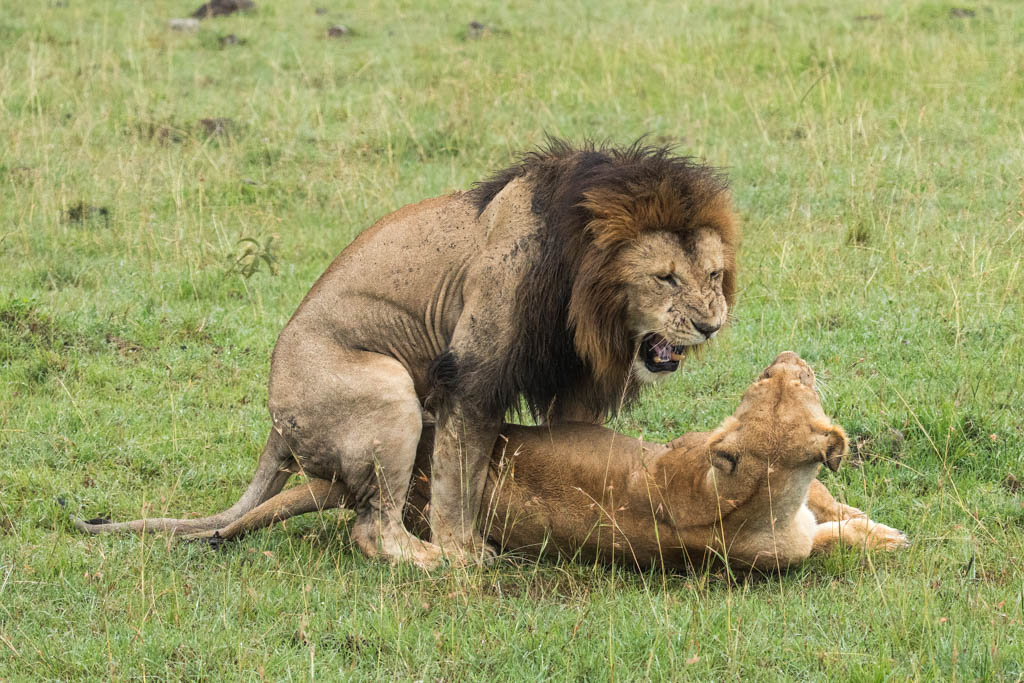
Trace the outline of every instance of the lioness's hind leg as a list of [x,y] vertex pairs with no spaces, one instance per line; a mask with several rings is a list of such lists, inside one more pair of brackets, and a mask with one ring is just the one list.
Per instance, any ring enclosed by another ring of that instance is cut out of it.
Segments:
[[263,528],[297,515],[339,507],[345,504],[346,490],[341,483],[312,478],[297,486],[279,493],[247,513],[237,520],[221,529],[205,531],[185,536],[188,540],[211,538],[230,540],[257,529]]
[[138,533],[164,531],[183,536],[194,535],[212,531],[230,523],[281,491],[292,472],[287,466],[288,454],[287,446],[279,433],[271,431],[262,454],[259,459],[256,471],[247,489],[233,506],[219,513],[203,518],[182,519],[172,518],[148,518],[118,523],[98,519],[86,521],[72,517],[71,521],[78,530],[92,534],[119,532],[134,532]]

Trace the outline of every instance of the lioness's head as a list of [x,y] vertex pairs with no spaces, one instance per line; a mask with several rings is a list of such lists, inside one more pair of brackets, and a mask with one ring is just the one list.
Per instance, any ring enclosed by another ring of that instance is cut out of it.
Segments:
[[825,464],[835,472],[847,450],[847,438],[842,428],[833,424],[823,411],[815,386],[815,376],[809,365],[793,352],[783,352],[764,371],[758,380],[745,391],[738,409],[708,438],[707,446],[711,463],[719,472],[729,476],[743,476],[751,470],[805,469],[816,471],[819,464]]

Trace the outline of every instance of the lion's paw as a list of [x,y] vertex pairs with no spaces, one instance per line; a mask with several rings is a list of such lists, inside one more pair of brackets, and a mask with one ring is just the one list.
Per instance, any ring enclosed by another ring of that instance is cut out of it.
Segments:
[[479,554],[478,562],[484,566],[491,566],[497,561],[498,551],[494,546],[489,543],[484,543],[482,549]]
[[443,559],[450,567],[459,568],[474,566],[491,566],[497,558],[497,551],[492,545],[478,538],[474,543],[467,545],[461,545],[451,542],[440,544]]
[[497,557],[497,550],[489,544],[485,543],[479,548],[473,548],[465,549],[455,553],[446,554],[446,559],[451,567],[481,566],[489,566],[493,565]]
[[350,533],[354,543],[364,555],[370,558],[382,559],[393,563],[408,562],[425,571],[430,571],[440,566],[445,558],[445,554],[439,546],[421,539],[411,534],[398,524],[387,525],[382,528],[372,522],[367,523],[357,518]]
[[412,548],[407,552],[406,556],[400,559],[409,561],[415,566],[425,571],[431,571],[441,566],[445,558],[440,548],[430,543],[421,541],[419,545]]

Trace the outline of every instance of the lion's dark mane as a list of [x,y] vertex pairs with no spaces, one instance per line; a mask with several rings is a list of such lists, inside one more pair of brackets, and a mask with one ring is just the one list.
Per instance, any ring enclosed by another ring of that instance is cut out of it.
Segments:
[[[545,222],[537,258],[515,293],[517,332],[506,356],[458,358],[459,391],[484,401],[480,407],[489,415],[522,410],[521,398],[534,418],[558,413],[558,400],[572,399],[596,419],[612,415],[635,398],[639,389],[629,375],[634,349],[625,326],[625,303],[607,269],[615,248],[596,248],[596,240],[620,244],[644,230],[692,231],[711,219],[721,218],[723,240],[731,249],[737,238],[728,209],[727,181],[719,172],[690,158],[673,155],[671,148],[638,143],[620,148],[589,143],[576,147],[552,138],[547,145],[524,155],[518,163],[475,185],[468,195],[480,214],[509,182],[523,177],[532,185],[532,211]],[[628,225],[601,220],[605,208],[623,213],[623,202],[628,202]],[[728,269],[726,295],[731,306],[734,283],[734,268]]]

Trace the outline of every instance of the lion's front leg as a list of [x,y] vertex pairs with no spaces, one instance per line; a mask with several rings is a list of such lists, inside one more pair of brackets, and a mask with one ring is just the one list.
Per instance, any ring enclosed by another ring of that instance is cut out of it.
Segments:
[[484,417],[457,405],[442,423],[437,426],[431,465],[431,498],[429,506],[429,516],[432,542],[440,547],[450,561],[462,563],[472,560],[487,561],[494,555],[479,530],[478,520],[491,452],[499,432],[500,421]]

